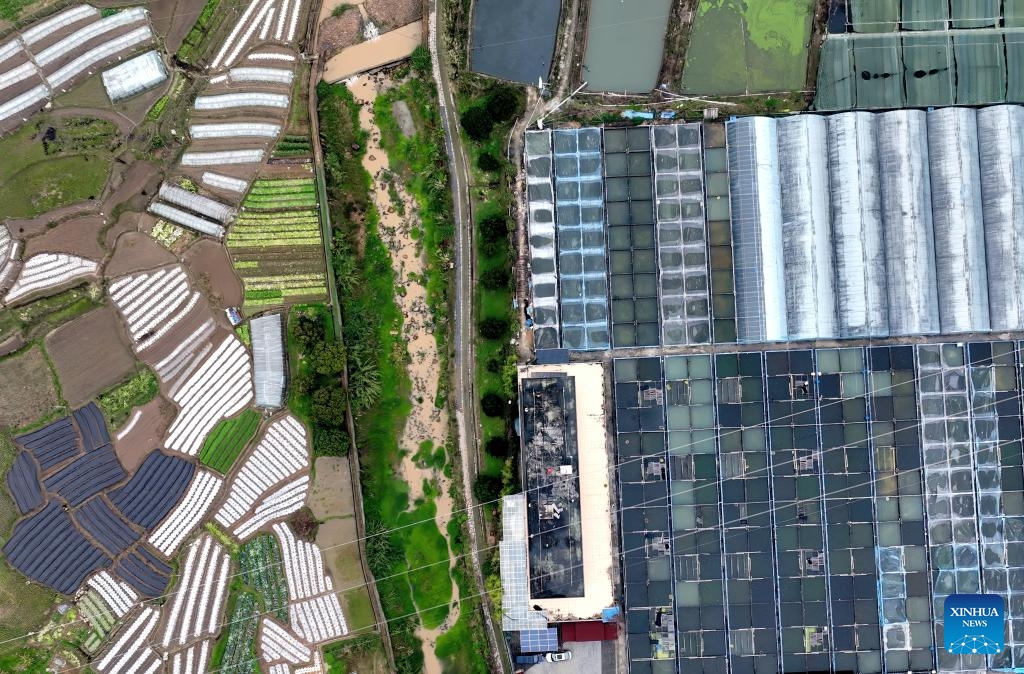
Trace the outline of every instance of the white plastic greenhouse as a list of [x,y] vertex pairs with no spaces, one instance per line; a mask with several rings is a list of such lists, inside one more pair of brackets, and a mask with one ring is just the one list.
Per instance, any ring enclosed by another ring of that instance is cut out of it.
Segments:
[[143,54],[106,71],[102,75],[102,80],[109,98],[114,102],[126,99],[150,89],[165,81],[168,75],[164,64],[157,51],[152,50]]
[[150,26],[144,25],[114,40],[86,52],[46,78],[51,88],[59,88],[88,69],[115,56],[120,52],[125,51],[149,41],[153,36]]
[[208,186],[234,192],[240,193],[244,192],[248,185],[246,181],[231,177],[211,172],[203,172],[201,179],[202,183]]
[[280,125],[269,123],[212,123],[210,124],[196,124],[189,127],[189,134],[195,139],[229,138],[234,137],[260,137],[273,138],[277,136],[281,129]]
[[31,76],[35,75],[38,71],[34,64],[30,60],[0,75],[0,90],[5,89]]
[[22,43],[16,38],[3,44],[0,48],[0,63],[2,63],[13,57],[22,51]]
[[0,105],[0,120],[5,120],[47,99],[49,91],[45,85],[40,84],[32,89]]
[[[968,333],[1024,329],[1024,196],[1024,107],[997,106],[983,109],[943,108],[928,111],[905,109],[882,113],[850,112],[825,117],[802,115],[779,119],[741,118],[727,122],[737,327],[739,341]],[[779,287],[784,287],[785,309],[779,304]]]
[[230,79],[234,82],[256,82],[277,83],[286,85],[290,85],[293,80],[294,74],[291,70],[282,68],[258,67],[237,67],[231,69],[229,72]]
[[89,24],[49,47],[36,54],[34,58],[38,65],[43,67],[79,49],[87,42],[103,35],[120,27],[146,20],[147,11],[139,7],[133,7],[118,12],[100,20]]
[[187,212],[159,202],[153,202],[147,209],[154,214],[196,231],[219,238],[223,237],[225,228],[215,223],[204,219]]
[[100,18],[100,12],[95,8],[89,5],[78,5],[56,14],[24,30],[21,34],[24,43],[29,46],[77,22],[91,17],[96,19]]
[[174,185],[163,183],[159,191],[159,197],[168,202],[204,216],[206,216],[224,223],[230,222],[236,214],[235,209],[210,198],[190,192]]
[[282,407],[285,385],[283,333],[281,314],[272,314],[252,319],[250,325],[254,364],[255,404],[259,407],[275,409]]
[[995,330],[1018,330],[1024,328],[1024,251],[1024,107],[1006,105],[980,109],[977,113],[977,122],[985,244],[991,328]]
[[180,163],[185,166],[212,166],[234,164],[243,164],[258,163],[262,161],[264,154],[263,149],[254,149],[250,150],[239,150],[208,152],[187,152],[181,158]]
[[287,108],[289,104],[288,95],[257,92],[249,93],[236,93],[196,97],[195,110],[217,110],[235,107],[266,107]]

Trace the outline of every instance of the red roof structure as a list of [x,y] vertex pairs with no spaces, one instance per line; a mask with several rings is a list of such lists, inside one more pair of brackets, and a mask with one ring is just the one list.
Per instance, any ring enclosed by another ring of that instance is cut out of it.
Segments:
[[618,633],[617,623],[604,623],[600,621],[565,622],[558,625],[562,642],[570,641],[574,642],[605,641],[616,640]]

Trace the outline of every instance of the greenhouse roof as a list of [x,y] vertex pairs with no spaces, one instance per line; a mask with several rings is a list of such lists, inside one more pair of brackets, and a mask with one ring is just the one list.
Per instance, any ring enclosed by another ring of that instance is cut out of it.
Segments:
[[102,80],[108,96],[113,103],[130,97],[152,88],[167,79],[167,71],[158,51],[152,50],[105,71],[102,75]]

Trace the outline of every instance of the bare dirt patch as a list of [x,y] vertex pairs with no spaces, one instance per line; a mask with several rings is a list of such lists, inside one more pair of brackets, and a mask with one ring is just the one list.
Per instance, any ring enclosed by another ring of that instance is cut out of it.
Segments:
[[45,344],[58,375],[64,397],[72,407],[79,407],[99,393],[123,380],[134,370],[136,362],[122,333],[115,311],[111,306],[92,311],[52,332],[45,338]]
[[423,3],[419,0],[366,0],[363,6],[370,18],[382,32],[406,25],[422,18]]
[[106,277],[112,278],[175,262],[175,258],[155,240],[144,234],[137,232],[127,232],[120,236],[117,240],[113,255],[106,267]]
[[143,161],[134,161],[129,164],[120,159],[115,160],[113,177],[111,183],[113,187],[109,197],[104,201],[103,212],[111,213],[117,205],[128,201],[131,209],[142,211],[147,206],[151,195],[157,191],[161,177],[160,169],[156,165]]
[[359,43],[362,38],[363,24],[360,12],[354,7],[344,12],[341,16],[330,16],[324,20],[320,27],[319,38],[321,53],[330,56],[344,48]]
[[45,252],[68,253],[96,261],[103,259],[104,251],[99,242],[99,233],[105,222],[100,216],[85,216],[68,220],[26,241],[23,256],[26,259],[36,254]]
[[314,481],[307,499],[307,504],[319,520],[342,516],[351,516],[354,511],[349,459],[341,457],[321,457],[316,459],[314,466]]
[[[115,452],[127,471],[132,472],[138,467],[150,451],[163,445],[163,438],[176,412],[174,405],[160,395],[150,402],[134,410],[120,433],[113,436]],[[135,413],[139,413],[138,419]]]
[[16,355],[10,356],[0,361],[0,381],[5,383],[0,389],[0,427],[10,427],[15,428],[26,425],[54,409],[59,403],[57,392],[54,386],[52,373],[40,348],[34,346]]
[[197,286],[203,291],[216,309],[231,306],[240,306],[243,299],[243,285],[236,275],[224,246],[212,240],[205,239],[198,242],[187,251],[184,257],[184,263],[191,270]]

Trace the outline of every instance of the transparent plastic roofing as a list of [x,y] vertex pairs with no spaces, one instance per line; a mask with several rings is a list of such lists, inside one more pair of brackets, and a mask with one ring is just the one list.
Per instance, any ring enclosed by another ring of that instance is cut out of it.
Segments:
[[188,212],[160,202],[154,202],[147,209],[154,214],[195,231],[219,238],[223,237],[225,231],[222,226]]
[[210,198],[186,190],[174,185],[163,183],[160,188],[159,195],[165,201],[219,221],[225,223],[233,219],[236,213],[234,208]]
[[196,97],[195,110],[216,110],[237,107],[266,107],[287,108],[289,103],[288,95],[254,92],[250,93],[236,93]]
[[211,172],[203,172],[201,179],[204,184],[213,187],[239,193],[244,192],[248,185],[246,181],[231,177]]
[[292,82],[294,75],[291,69],[264,67],[236,67],[229,70],[229,77],[234,82],[259,82],[276,83],[288,85]]
[[1022,143],[1024,112],[1014,105],[981,109],[899,110],[877,114],[854,112],[823,118],[807,114],[783,119],[744,118],[728,122],[734,261],[739,341],[967,333],[1024,329],[1019,257],[1024,186]]
[[194,124],[189,127],[189,133],[195,139],[227,138],[232,137],[256,137],[275,138],[279,133],[281,128],[279,124],[265,123],[240,123],[228,123]]
[[147,42],[153,38],[153,34],[149,26],[145,25],[104,44],[89,50],[46,78],[51,88],[58,88],[62,87],[71,80],[91,68],[107,61],[122,52],[127,51]]
[[874,109],[960,105],[978,105],[1024,100],[1024,28],[982,28],[967,30],[910,31],[886,33],[851,33],[830,35],[824,40],[817,80],[817,93],[814,106],[817,110]]
[[262,161],[264,153],[262,149],[223,151],[211,152],[187,152],[181,156],[181,164],[187,166],[215,166],[223,164],[245,164],[258,163]]
[[281,314],[271,314],[252,319],[250,323],[254,363],[254,381],[256,406],[275,410],[282,406],[285,387],[285,372],[282,319]]
[[560,337],[558,295],[558,275],[555,242],[555,228],[551,136],[551,131],[531,131],[526,134],[526,169],[529,206],[528,219],[531,265],[531,287],[533,302],[534,337],[536,349],[558,348],[561,343]]
[[126,99],[151,88],[167,80],[167,72],[164,64],[158,52],[153,50],[131,59],[102,73],[102,80],[109,98],[114,102]]
[[[1024,667],[1024,602],[1013,599],[1024,591],[1024,477],[1021,454],[1021,343],[972,342],[696,355],[614,360],[616,436],[627,642],[630,672],[981,671]],[[942,648],[942,599],[955,592],[993,592],[1007,596],[1007,643],[998,655],[949,655]]]

